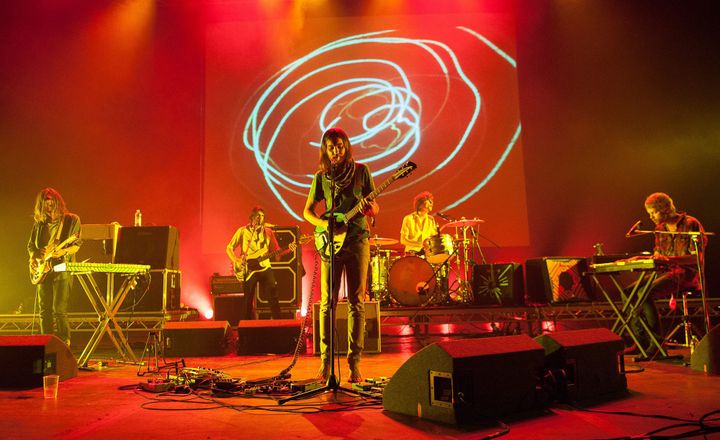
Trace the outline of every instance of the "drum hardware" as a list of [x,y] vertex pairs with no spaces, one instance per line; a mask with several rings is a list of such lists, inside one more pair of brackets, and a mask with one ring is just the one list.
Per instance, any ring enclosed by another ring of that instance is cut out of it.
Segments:
[[374,247],[378,248],[382,246],[391,246],[399,243],[400,242],[396,239],[386,238],[381,238],[376,235],[368,239],[370,246],[374,246]]
[[448,228],[457,228],[472,227],[484,223],[484,220],[475,218],[471,219],[466,219],[462,216],[461,219],[456,221],[449,222],[443,225],[440,229],[441,231]]

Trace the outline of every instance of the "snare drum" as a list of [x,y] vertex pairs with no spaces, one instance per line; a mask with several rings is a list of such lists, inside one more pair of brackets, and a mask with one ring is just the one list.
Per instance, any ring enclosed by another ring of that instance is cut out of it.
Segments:
[[[405,256],[393,262],[389,270],[388,282],[390,294],[400,305],[407,306],[417,306],[427,304],[433,297],[437,288],[436,280],[434,276],[434,269],[428,262],[421,258],[416,256]],[[427,286],[424,284],[428,281]]]
[[424,245],[425,253],[427,261],[433,264],[442,264],[447,260],[454,251],[454,246],[453,237],[448,234],[439,234],[425,239]]

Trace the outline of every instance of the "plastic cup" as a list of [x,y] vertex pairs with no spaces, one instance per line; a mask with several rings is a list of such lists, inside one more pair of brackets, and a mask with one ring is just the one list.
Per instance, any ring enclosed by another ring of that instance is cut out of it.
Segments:
[[46,399],[56,399],[58,391],[59,375],[47,375],[43,377],[44,397]]

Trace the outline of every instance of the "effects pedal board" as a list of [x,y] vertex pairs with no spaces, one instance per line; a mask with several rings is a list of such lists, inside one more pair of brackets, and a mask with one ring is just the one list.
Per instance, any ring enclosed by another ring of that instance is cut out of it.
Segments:
[[374,398],[382,399],[383,390],[389,381],[389,378],[385,377],[380,377],[378,378],[367,378],[361,382],[352,384],[352,389],[359,392],[363,395]]

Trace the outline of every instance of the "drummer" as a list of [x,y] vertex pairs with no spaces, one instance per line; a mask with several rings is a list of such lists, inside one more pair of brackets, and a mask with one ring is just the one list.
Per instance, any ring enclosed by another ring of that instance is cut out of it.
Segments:
[[420,256],[424,256],[424,242],[428,238],[438,234],[438,226],[435,220],[430,214],[433,207],[433,195],[428,191],[423,191],[415,196],[413,200],[414,212],[405,216],[403,219],[400,235],[400,241],[404,248],[406,254],[411,254]]

